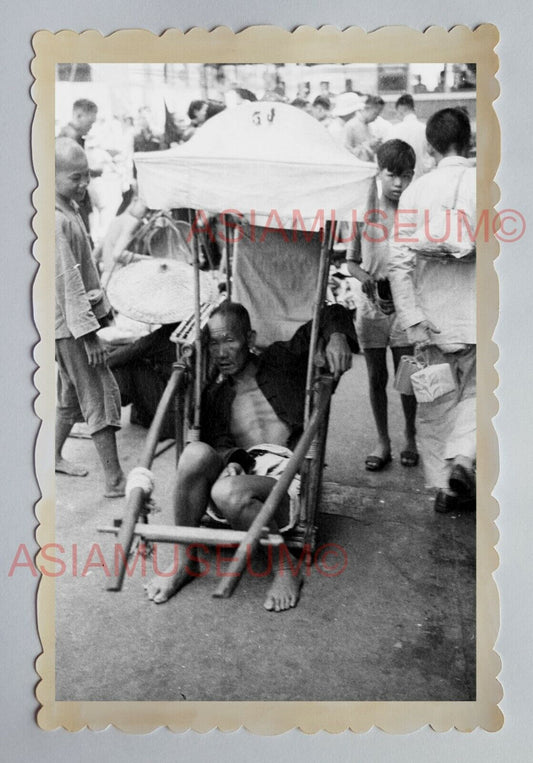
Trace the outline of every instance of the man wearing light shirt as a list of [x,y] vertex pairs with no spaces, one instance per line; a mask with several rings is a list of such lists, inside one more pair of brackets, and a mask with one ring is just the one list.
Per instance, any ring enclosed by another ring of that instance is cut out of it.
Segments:
[[397,99],[396,104],[396,112],[401,121],[391,126],[388,137],[390,139],[400,139],[412,146],[416,156],[415,175],[415,179],[419,177],[435,167],[435,162],[428,150],[428,145],[426,137],[426,129],[425,124],[418,119],[415,112],[414,98],[409,94],[404,94]]
[[[401,196],[397,215],[397,229],[390,242],[390,265],[389,276],[399,323],[407,330],[409,342],[424,350],[430,364],[449,363],[457,389],[429,403],[419,403],[417,410],[419,442],[428,484],[438,489],[435,506],[436,511],[445,512],[461,507],[463,499],[470,502],[475,496],[476,418],[476,282],[475,261],[441,257],[423,258],[409,246],[420,230],[430,225],[432,217],[445,207],[463,210],[470,220],[475,219],[476,209],[475,189],[476,172],[467,158],[471,139],[470,123],[466,112],[457,108],[448,108],[435,113],[427,122],[426,136],[438,159],[437,168],[412,183]],[[433,236],[442,235],[441,231],[433,231]]]

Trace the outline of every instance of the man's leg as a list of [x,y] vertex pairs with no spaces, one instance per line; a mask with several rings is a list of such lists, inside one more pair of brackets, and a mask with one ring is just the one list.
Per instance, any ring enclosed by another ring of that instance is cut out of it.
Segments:
[[476,490],[475,464],[476,460],[476,347],[472,346],[462,352],[456,354],[455,359],[459,398],[455,407],[450,435],[447,442],[444,457],[450,465],[449,487],[462,498],[475,500]]
[[110,498],[121,497],[125,495],[125,477],[120,465],[118,456],[115,431],[113,427],[108,426],[96,432],[91,435],[104,471],[105,483],[105,491],[104,496]]
[[[223,467],[223,461],[220,455],[206,443],[196,442],[186,446],[179,460],[173,494],[174,517],[176,525],[185,526],[198,526],[208,506],[211,489]],[[145,587],[149,599],[157,603],[164,603],[175,594],[195,575],[197,564],[189,558],[187,544],[175,544],[173,561],[163,575],[155,576]]]
[[[401,454],[401,463],[406,466],[416,466],[418,463],[418,453],[416,439],[416,399],[414,395],[404,395],[400,395],[405,421],[405,444]],[[395,373],[403,355],[412,355],[413,349],[410,345],[405,347],[391,347],[393,358]]]
[[[118,458],[115,432],[120,426],[120,391],[110,370],[104,365],[90,366],[83,341],[69,338],[56,340],[56,359],[58,363],[58,391],[57,418],[62,417],[65,422],[85,419],[104,470],[106,497],[119,497],[124,495],[125,480]],[[56,455],[61,453],[62,441],[68,434],[65,426],[59,426],[56,435]]]
[[366,468],[371,471],[378,471],[390,461],[391,451],[388,427],[387,395],[386,388],[388,380],[388,374],[386,362],[386,347],[381,348],[365,348],[364,352],[368,375],[369,385],[369,397],[377,431],[378,439],[377,445],[366,458]]
[[82,416],[75,387],[70,378],[63,357],[68,348],[69,340],[56,340],[57,382],[57,394],[55,424],[55,472],[81,477],[88,475],[88,470],[83,466],[75,464],[65,459],[62,454],[63,447],[75,421],[82,421]]
[[[277,481],[270,477],[254,475],[220,477],[213,486],[211,496],[217,507],[235,529],[248,530]],[[290,567],[290,556],[286,546],[278,548],[279,558],[274,570],[274,580],[268,591],[264,604],[265,608],[270,611],[283,611],[296,606],[302,584],[301,575]],[[290,518],[290,502],[287,494],[280,505],[270,526],[271,531],[278,532],[277,528],[286,526]]]
[[62,450],[65,442],[72,428],[72,424],[59,416],[56,416],[55,433],[55,471],[72,476],[82,477],[88,475],[88,470],[82,466],[66,460],[62,455]]
[[[435,503],[435,510],[440,513],[444,513],[465,507],[471,507],[471,499],[475,497],[475,475],[470,470],[475,458],[475,348],[473,345],[469,350],[445,354],[436,347],[428,348],[429,360],[431,364],[447,362],[451,365],[458,389],[430,403],[418,404],[418,417],[420,444],[423,457],[427,484],[437,488]],[[470,479],[463,480],[464,475],[459,474],[465,486],[463,494],[458,494],[456,479],[450,484],[450,477],[456,464],[469,472]],[[474,495],[469,495],[474,489]]]

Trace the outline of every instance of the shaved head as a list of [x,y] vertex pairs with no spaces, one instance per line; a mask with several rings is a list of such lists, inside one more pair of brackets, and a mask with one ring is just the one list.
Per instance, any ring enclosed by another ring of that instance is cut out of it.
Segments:
[[55,156],[55,164],[56,170],[64,170],[83,161],[86,157],[84,151],[78,143],[74,139],[66,137],[56,139]]
[[89,169],[86,154],[76,141],[70,138],[60,138],[56,140],[55,159],[56,191],[65,198],[80,201],[84,196],[89,180]]

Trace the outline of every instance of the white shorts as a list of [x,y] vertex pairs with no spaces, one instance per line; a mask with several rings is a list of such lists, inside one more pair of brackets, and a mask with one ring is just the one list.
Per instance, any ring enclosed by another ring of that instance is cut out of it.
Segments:
[[[248,448],[247,452],[255,458],[255,464],[249,475],[266,476],[278,480],[283,473],[292,454],[291,450],[285,447],[274,444],[261,444]],[[279,530],[285,532],[293,528],[298,521],[300,513],[300,475],[297,474],[291,482],[288,489],[290,518],[288,524]],[[227,525],[227,520],[222,517],[211,501],[206,512],[210,517]]]

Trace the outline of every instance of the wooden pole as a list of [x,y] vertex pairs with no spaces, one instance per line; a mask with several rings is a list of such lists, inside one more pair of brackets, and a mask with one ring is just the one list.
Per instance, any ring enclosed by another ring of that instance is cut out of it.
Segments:
[[[307,370],[304,422],[306,426],[313,407],[313,392],[317,361],[316,357],[320,339],[319,334],[321,316],[324,307],[329,276],[330,255],[335,238],[335,224],[333,221],[328,223],[323,235],[320,257],[320,264],[314,306],[313,326]],[[317,458],[321,445],[320,438],[324,436],[327,429],[327,425],[320,428],[314,441],[308,452],[301,471],[301,498],[302,504],[305,508],[305,518],[308,532],[312,530],[309,523],[314,521],[315,508],[320,485],[320,476],[318,481],[314,473],[317,466]]]
[[231,301],[232,295],[231,271],[232,267],[231,263],[232,261],[232,251],[235,256],[235,250],[237,246],[237,242],[232,239],[232,243],[230,243],[230,227],[228,223],[227,215],[224,215],[224,223],[225,245],[224,252],[225,256],[226,286],[226,297],[228,301]]
[[320,381],[321,387],[318,404],[313,413],[307,427],[301,437],[296,448],[279,480],[275,485],[240,544],[226,574],[213,595],[219,598],[228,598],[236,586],[247,560],[255,551],[259,543],[264,527],[268,526],[305,458],[308,449],[327,410],[332,391],[333,378],[329,377],[321,377]]
[[[223,528],[215,528],[161,525],[139,523],[134,526],[134,534],[152,542],[191,544],[202,544],[214,546],[219,545],[231,545],[238,546],[245,536],[247,532]],[[277,533],[263,533],[259,541],[260,545],[280,546],[284,543],[283,537]],[[97,529],[101,532],[117,534],[117,528],[112,526],[104,526]]]
[[195,325],[195,368],[194,391],[194,406],[193,425],[194,437],[190,439],[198,439],[200,427],[200,409],[202,382],[202,355],[201,332],[200,298],[199,245],[200,247],[199,234],[194,234],[194,303]]
[[[123,549],[123,558],[119,567],[109,581],[106,587],[108,591],[119,591],[122,586],[125,570],[125,564],[133,542],[135,528],[144,505],[145,494],[141,487],[134,487],[128,495],[125,514],[117,539],[117,545]],[[152,421],[142,452],[139,466],[150,469],[154,456],[165,415],[176,391],[182,383],[185,376],[185,370],[181,368],[174,368],[157,408],[156,413]]]
[[322,229],[323,238],[321,244],[319,272],[313,307],[313,314],[306,380],[304,419],[304,428],[308,424],[311,413],[311,408],[314,376],[315,370],[315,356],[317,349],[320,325],[320,320],[323,308],[329,271],[330,229],[330,224],[326,224],[326,230]]

